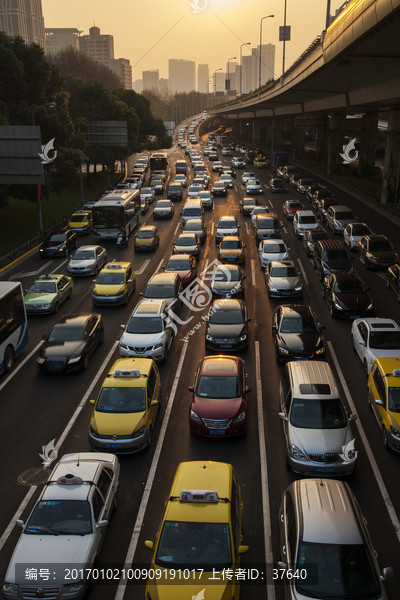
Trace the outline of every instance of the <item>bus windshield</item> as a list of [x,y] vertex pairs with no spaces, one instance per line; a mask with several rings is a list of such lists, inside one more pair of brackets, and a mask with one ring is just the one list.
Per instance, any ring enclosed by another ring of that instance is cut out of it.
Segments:
[[124,217],[124,212],[122,206],[105,206],[101,207],[93,207],[93,220],[94,228],[99,229],[121,229],[125,226]]

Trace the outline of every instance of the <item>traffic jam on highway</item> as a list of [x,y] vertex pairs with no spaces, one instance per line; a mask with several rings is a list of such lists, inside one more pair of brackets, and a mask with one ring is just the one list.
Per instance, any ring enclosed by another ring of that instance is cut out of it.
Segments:
[[210,129],[204,113],[182,123],[175,133],[175,144],[169,151],[129,157],[125,180],[72,215],[67,228],[53,233],[39,248],[2,272],[0,284],[2,417],[0,427],[2,455],[1,572],[4,598],[172,599],[274,599],[393,600],[399,598],[400,489],[398,482],[400,442],[400,301],[399,230],[392,219],[344,189],[291,163],[284,151],[268,158],[250,147],[233,142],[223,128]]

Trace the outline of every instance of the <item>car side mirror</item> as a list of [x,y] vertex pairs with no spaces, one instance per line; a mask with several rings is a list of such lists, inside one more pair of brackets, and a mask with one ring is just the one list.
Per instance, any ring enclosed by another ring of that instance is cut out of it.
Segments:
[[385,581],[393,576],[394,573],[392,567],[387,567],[383,568],[383,569],[381,577],[380,575],[380,580],[383,581]]
[[194,385],[190,385],[192,386],[188,386],[188,390],[192,392],[194,391]]
[[147,548],[151,550],[155,549],[154,548],[154,542],[149,540],[146,540],[144,543]]
[[95,405],[95,400],[94,399],[90,399],[89,402],[91,405]]
[[17,519],[16,522],[15,522],[18,527],[23,528],[25,524],[23,520],[19,519]]
[[288,567],[286,563],[281,561],[280,560],[277,564],[278,568],[281,569],[285,570],[286,571]]
[[359,340],[359,344],[363,346],[366,346],[366,344],[364,340]]
[[358,416],[359,415],[352,413],[354,414],[350,414],[348,421],[349,419],[349,421],[353,421],[357,420]]
[[240,555],[245,553],[249,550],[249,546],[247,545],[240,545],[238,549],[238,555]]
[[143,296],[143,292],[140,292],[139,295],[142,296]]
[[281,420],[286,421],[287,421],[287,417],[285,413],[283,412],[279,412],[278,414]]
[[272,325],[272,330],[277,331],[277,325],[275,324]]
[[246,321],[247,322],[251,322],[252,319],[251,318],[247,318]]
[[159,404],[158,400],[152,400],[150,404],[150,407],[153,407],[158,405]]
[[103,519],[97,523],[96,526],[97,529],[100,529],[108,525],[108,521],[107,519]]
[[242,279],[245,280],[246,278],[245,274]]
[[378,399],[376,399],[375,402],[377,405],[382,406],[383,406],[383,404],[382,400]]
[[96,283],[96,279],[95,279],[91,281],[94,283]]
[[251,388],[250,388],[246,386],[244,390],[244,394],[245,392],[246,394],[251,392]]

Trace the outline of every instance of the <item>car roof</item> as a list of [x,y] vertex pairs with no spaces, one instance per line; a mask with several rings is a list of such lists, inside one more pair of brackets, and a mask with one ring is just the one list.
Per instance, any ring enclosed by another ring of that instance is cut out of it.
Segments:
[[163,312],[166,307],[167,307],[167,303],[165,299],[144,299],[139,301],[134,310],[131,316],[144,315],[157,315]]
[[262,241],[263,245],[276,244],[278,243],[286,246],[286,244],[282,238],[271,238],[263,240]]
[[226,235],[228,236],[224,236],[222,241],[240,241],[240,237],[237,235]]
[[151,231],[156,230],[156,226],[152,225],[144,225],[140,227],[138,231]]
[[286,318],[296,318],[300,316],[307,316],[311,314],[313,315],[311,307],[307,305],[281,305],[277,308],[282,310],[282,316]]
[[162,285],[167,284],[171,284],[171,281],[175,281],[175,279],[179,277],[176,273],[172,272],[168,273],[157,273],[153,274],[153,275],[148,282],[148,286],[150,284],[158,284]]
[[367,324],[371,331],[400,331],[400,326],[394,320],[387,318],[371,317],[369,318],[362,318],[355,321],[355,323],[364,322]]
[[66,325],[74,327],[80,327],[84,326],[89,318],[93,316],[99,316],[92,313],[85,314],[76,315],[72,314],[67,314],[63,315],[60,319],[54,326],[61,325]]
[[154,362],[151,358],[122,358],[117,360],[116,360],[109,370],[107,375],[103,382],[102,387],[142,387],[146,384],[146,380],[149,375]]
[[294,267],[295,267],[295,265],[294,261],[290,260],[281,260],[277,261],[271,261],[270,264],[270,268],[283,266]]
[[341,205],[337,204],[339,205],[333,205],[332,207],[332,211],[339,211],[343,210],[352,212],[351,208],[346,205]]
[[212,301],[211,307],[216,307],[217,310],[224,310],[226,311],[242,309],[245,304],[243,300],[231,298],[224,298],[220,299]]
[[53,274],[49,274],[41,275],[38,279],[34,280],[37,282],[38,281],[56,281],[60,278],[64,276],[63,274],[59,274],[51,273]]
[[101,273],[108,272],[123,272],[127,269],[132,266],[131,263],[127,262],[120,262],[116,263],[114,262],[110,262],[105,265],[101,271]]
[[335,480],[321,479],[302,479],[293,483],[302,518],[303,541],[346,545],[347,544],[364,544],[363,540],[354,510],[350,488],[343,482]]
[[225,215],[227,216],[221,216],[219,219],[218,225],[227,221],[233,221],[237,222],[237,218],[236,217],[232,215],[233,216],[229,216]]
[[[386,357],[382,358],[376,359],[375,363],[378,363],[381,369],[385,374],[387,381],[388,387],[400,387],[400,357]],[[398,369],[399,375],[394,376],[392,372]]]

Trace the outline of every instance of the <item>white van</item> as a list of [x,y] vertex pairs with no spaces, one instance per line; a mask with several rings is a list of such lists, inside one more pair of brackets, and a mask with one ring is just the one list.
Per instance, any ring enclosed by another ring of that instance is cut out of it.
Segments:
[[202,200],[198,198],[186,201],[181,214],[182,216],[182,224],[185,225],[186,221],[190,219],[204,219],[204,210]]

